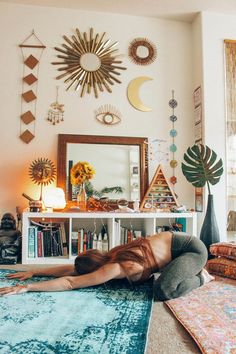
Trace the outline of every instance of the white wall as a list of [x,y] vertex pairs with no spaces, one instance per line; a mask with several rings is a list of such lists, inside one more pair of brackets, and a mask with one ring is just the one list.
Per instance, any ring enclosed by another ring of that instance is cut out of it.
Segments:
[[[171,112],[168,102],[171,97],[171,90],[174,88],[178,106],[175,112],[179,119],[176,123],[177,132],[176,143],[178,150],[176,155],[179,165],[176,171],[178,182],[175,189],[181,203],[193,208],[193,188],[182,175],[180,165],[184,151],[193,141],[192,72],[192,30],[190,24],[180,22],[112,14],[85,12],[73,9],[49,8],[0,3],[0,31],[1,53],[0,59],[1,81],[1,103],[0,108],[1,126],[0,139],[1,143],[0,160],[1,181],[0,186],[0,215],[6,211],[15,212],[15,205],[26,207],[28,202],[21,196],[22,191],[37,199],[39,189],[29,178],[28,170],[31,162],[39,157],[51,159],[56,165],[57,155],[57,135],[61,133],[156,137],[167,140],[171,144],[169,133],[171,126],[169,119]],[[120,74],[122,83],[114,85],[112,94],[102,92],[97,100],[91,95],[86,95],[82,100],[75,91],[66,92],[63,82],[54,79],[57,74],[55,67],[50,64],[56,60],[56,52],[52,47],[59,46],[64,42],[62,38],[64,34],[69,37],[73,35],[77,26],[83,32],[88,32],[89,28],[93,26],[95,32],[107,32],[106,38],[111,38],[112,42],[118,41],[119,52],[124,54],[123,63],[128,69]],[[22,57],[18,45],[31,33],[32,29],[46,46],[40,66],[35,139],[29,144],[23,143],[19,138],[21,102]],[[157,45],[157,59],[153,64],[146,66],[137,66],[130,61],[127,54],[128,45],[135,37],[146,37]],[[154,81],[149,81],[142,86],[141,97],[144,102],[154,110],[150,112],[141,112],[136,110],[129,104],[126,93],[127,86],[131,79],[142,75],[152,77]],[[94,117],[94,110],[104,104],[112,104],[120,110],[122,115],[122,122],[116,126],[105,126],[97,122]],[[55,101],[56,85],[59,85],[59,101],[65,104],[65,122],[55,126],[50,125],[45,119],[50,104]],[[166,171],[168,176],[173,172],[167,165]]]
[[[225,139],[226,135],[225,130],[226,126],[225,105],[225,92],[224,87],[225,83],[224,62],[224,39],[236,39],[236,17],[210,13],[202,13],[202,30],[203,70],[204,92],[205,138],[205,143],[214,150],[215,150],[219,158],[222,158],[224,163],[224,169],[226,172],[226,148]],[[226,176],[225,172],[219,183],[211,188],[214,195],[214,201],[216,214],[221,238],[223,241],[226,237],[226,220],[227,216],[226,201]]]

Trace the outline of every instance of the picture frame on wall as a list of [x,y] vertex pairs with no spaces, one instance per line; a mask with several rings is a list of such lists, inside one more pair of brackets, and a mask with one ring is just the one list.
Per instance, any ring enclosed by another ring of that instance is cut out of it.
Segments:
[[199,122],[199,123],[195,125],[194,133],[195,139],[195,144],[201,144],[202,142],[202,122]]
[[201,187],[197,188],[195,188],[195,211],[198,212],[203,212],[203,188]]
[[203,133],[202,116],[202,112],[201,93],[201,88],[200,86],[195,90],[194,91],[193,97],[194,101],[194,138],[195,144],[202,144],[203,140]]
[[194,113],[194,121],[195,125],[202,121],[202,106],[201,104],[199,105],[196,107],[195,106]]
[[201,103],[201,86],[200,86],[198,87],[194,90],[193,99],[194,97],[194,108],[198,107]]
[[[194,138],[195,144],[202,144],[203,142],[203,132],[202,111],[202,105],[201,90],[201,86],[200,86],[195,89],[193,93],[194,109]],[[204,208],[203,197],[204,190],[201,186],[201,188],[195,188],[195,211],[198,212],[203,212],[203,206]]]

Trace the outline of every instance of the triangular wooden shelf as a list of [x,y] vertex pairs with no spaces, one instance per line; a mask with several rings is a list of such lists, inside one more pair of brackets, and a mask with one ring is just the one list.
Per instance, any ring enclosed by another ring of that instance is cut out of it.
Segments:
[[148,189],[141,203],[140,208],[141,211],[153,212],[168,211],[174,206],[180,206],[176,198],[175,194],[170,185],[164,173],[161,165],[159,165],[152,180]]

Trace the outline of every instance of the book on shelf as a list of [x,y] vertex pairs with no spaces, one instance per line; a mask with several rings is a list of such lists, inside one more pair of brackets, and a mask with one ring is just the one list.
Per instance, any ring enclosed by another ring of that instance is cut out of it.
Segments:
[[59,233],[60,231],[61,236],[61,240],[63,251],[63,256],[68,256],[68,244],[66,234],[65,228],[65,224],[64,222],[60,222]]
[[114,246],[117,246],[121,244],[121,230],[120,219],[116,220],[115,221],[115,225],[114,240]]
[[116,233],[117,246],[118,245],[120,245],[132,242],[133,240],[137,238],[142,237],[142,231],[140,230],[134,230],[120,225],[120,222],[119,224],[119,228],[117,228]]
[[43,232],[41,230],[37,230],[37,253],[38,257],[44,257],[44,253],[43,240]]
[[36,245],[37,235],[37,227],[35,226],[29,226],[28,231],[28,256],[29,258],[33,258],[36,257],[37,253]]
[[82,228],[81,227],[78,231],[78,254],[83,252],[84,250],[84,229]]
[[31,224],[28,228],[28,258],[45,257],[49,257],[68,256],[68,245],[65,228],[64,222],[57,223],[37,222],[31,219]]
[[78,240],[79,240],[78,233],[77,231],[72,231],[71,236],[71,255],[74,256],[78,255],[78,243],[79,245]]
[[83,252],[86,252],[87,248],[87,233],[85,230],[83,233]]

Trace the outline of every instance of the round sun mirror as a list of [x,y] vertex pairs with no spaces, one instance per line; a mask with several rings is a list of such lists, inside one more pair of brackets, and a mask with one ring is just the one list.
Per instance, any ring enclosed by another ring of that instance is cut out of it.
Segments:
[[107,91],[110,93],[112,92],[111,87],[115,83],[122,83],[117,77],[120,70],[126,70],[126,68],[120,65],[122,62],[116,53],[119,50],[114,47],[119,43],[116,42],[110,45],[110,40],[104,40],[105,32],[101,34],[98,33],[94,34],[93,28],[90,28],[89,33],[81,33],[77,27],[74,34],[70,39],[64,35],[63,37],[66,43],[62,43],[62,47],[55,47],[55,50],[60,53],[56,56],[61,60],[57,62],[52,62],[53,65],[59,65],[58,71],[60,71],[60,75],[57,76],[56,79],[63,79],[66,84],[68,84],[66,91],[73,87],[75,91],[80,91],[80,97],[83,97],[85,93],[89,94],[93,92],[96,98],[98,98],[99,91],[102,92]]
[[95,54],[91,53],[85,53],[81,55],[80,60],[80,66],[85,70],[91,72],[97,71],[100,67],[101,65],[101,61],[99,57]]

